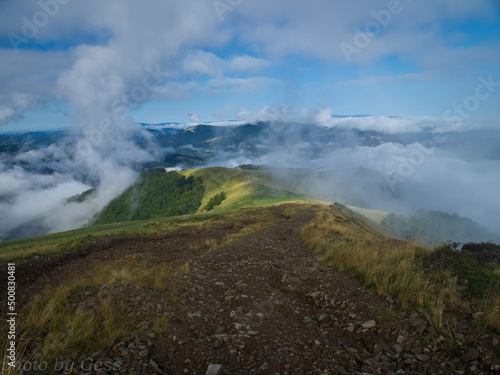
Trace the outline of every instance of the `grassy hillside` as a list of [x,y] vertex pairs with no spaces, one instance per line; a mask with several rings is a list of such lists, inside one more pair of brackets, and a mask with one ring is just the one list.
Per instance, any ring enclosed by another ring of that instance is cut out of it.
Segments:
[[450,243],[432,249],[423,247],[412,241],[403,241],[390,239],[364,220],[340,204],[329,206],[321,206],[316,211],[316,217],[301,230],[302,240],[313,251],[317,253],[323,265],[343,271],[349,271],[365,283],[365,289],[397,298],[403,307],[420,306],[424,308],[430,322],[436,327],[440,328],[448,324],[447,319],[459,312],[462,316],[480,311],[479,318],[475,322],[480,333],[489,328],[493,328],[500,332],[500,246],[490,243],[467,243],[460,252]]
[[[166,173],[163,169],[155,169],[145,172],[140,180],[119,197],[112,201],[94,220],[94,225],[85,228],[43,236],[0,242],[0,261],[25,258],[37,254],[52,254],[74,250],[91,241],[114,236],[156,236],[164,234],[189,223],[210,221],[223,216],[239,215],[237,211],[231,214],[231,210],[249,207],[269,206],[287,201],[308,201],[305,197],[297,193],[275,188],[270,183],[270,177],[266,172],[215,167]],[[220,205],[208,212],[202,210],[212,197],[223,192],[227,195]]]
[[311,200],[302,194],[281,188],[274,185],[271,178],[270,172],[257,170],[245,170],[217,167],[205,168],[181,171],[179,173],[187,177],[192,176],[203,180],[205,187],[205,194],[203,198],[198,212],[202,212],[206,204],[216,195],[224,192],[227,198],[218,206],[214,210],[214,212],[222,212],[233,209],[247,207],[256,207],[273,205],[278,203],[290,201],[297,202],[310,202]]
[[143,172],[139,180],[121,195],[112,201],[92,220],[93,224],[103,224],[119,222],[141,220],[159,217],[175,216],[195,213],[200,206],[204,191],[202,178],[186,177],[175,172],[166,172],[161,167]]
[[217,219],[219,215],[213,214],[198,214],[173,217],[164,217],[146,220],[142,220],[119,223],[97,225],[48,235],[5,241],[0,242],[0,262],[17,259],[21,259],[29,257],[35,254],[43,255],[60,253],[73,251],[92,241],[100,240],[105,238],[125,236],[159,236],[164,235],[182,226],[200,223]]
[[[93,219],[92,223],[97,225],[118,222],[141,220],[153,218],[183,215],[212,210],[219,212],[238,208],[267,206],[287,201],[307,201],[306,197],[298,193],[278,188],[272,185],[269,172],[261,171],[243,170],[218,167],[213,167],[175,172],[166,172],[161,168],[152,169],[142,173],[140,180],[111,202]],[[221,194],[226,198],[219,201]]]

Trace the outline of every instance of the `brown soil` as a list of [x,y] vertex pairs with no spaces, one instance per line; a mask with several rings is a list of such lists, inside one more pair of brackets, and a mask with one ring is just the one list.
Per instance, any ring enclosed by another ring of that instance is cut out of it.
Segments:
[[[209,238],[220,242],[229,234],[236,233],[239,229],[226,223],[207,229],[182,228],[163,238],[140,238],[114,239],[90,245],[78,252],[53,258],[31,258],[17,264],[17,276],[25,301],[35,294],[64,282],[74,275],[85,272],[97,264],[114,261],[137,253],[148,254],[155,263],[171,266],[189,263],[189,272],[180,276],[175,290],[161,292],[127,285],[111,285],[82,293],[76,307],[93,307],[105,287],[112,303],[124,300],[138,333],[109,344],[109,349],[95,355],[113,359],[120,348],[127,347],[131,350],[130,341],[143,342],[139,335],[149,333],[150,339],[139,363],[127,362],[119,371],[106,373],[127,373],[204,374],[210,364],[221,364],[223,374],[340,374],[345,373],[418,374],[493,373],[499,368],[498,337],[489,334],[479,336],[468,322],[459,322],[448,335],[431,327],[422,309],[401,310],[393,299],[366,292],[361,283],[348,274],[319,267],[314,254],[310,253],[300,241],[300,229],[314,217],[314,207],[302,206],[291,218],[282,214],[289,205],[267,208],[275,218],[275,225],[262,231],[211,251],[202,245]],[[168,328],[161,334],[152,334],[155,316],[168,316]],[[132,368],[142,364],[142,370]],[[79,352],[71,358],[82,357]]]

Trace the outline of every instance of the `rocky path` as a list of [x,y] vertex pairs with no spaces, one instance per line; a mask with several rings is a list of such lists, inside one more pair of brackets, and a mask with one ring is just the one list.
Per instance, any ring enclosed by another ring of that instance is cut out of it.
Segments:
[[[453,338],[458,350],[446,350],[451,337],[430,327],[421,309],[402,311],[393,299],[366,293],[361,283],[345,273],[319,267],[314,256],[300,242],[300,230],[315,215],[312,208],[299,208],[292,217],[283,215],[286,205],[269,208],[276,219],[276,226],[211,251],[193,252],[189,258],[187,249],[179,256],[184,260],[189,259],[189,271],[179,277],[176,299],[172,302],[172,291],[160,292],[129,285],[108,285],[85,293],[77,308],[91,308],[96,300],[108,298],[110,304],[121,302],[128,306],[130,319],[137,321],[137,334],[119,339],[110,339],[103,343],[104,349],[92,355],[92,362],[113,363],[115,367],[81,371],[81,362],[86,356],[77,353],[67,360],[77,362],[73,374],[84,374],[240,374],[489,374],[500,370],[498,355],[498,338],[492,335],[480,336],[465,325],[454,330],[460,336]],[[160,261],[175,261],[175,248],[167,247],[154,253]],[[167,326],[160,334],[155,333],[155,320],[166,316]],[[176,240],[177,245],[189,249],[188,243]],[[153,243],[145,243],[144,250]],[[214,230],[213,236],[222,236]]]

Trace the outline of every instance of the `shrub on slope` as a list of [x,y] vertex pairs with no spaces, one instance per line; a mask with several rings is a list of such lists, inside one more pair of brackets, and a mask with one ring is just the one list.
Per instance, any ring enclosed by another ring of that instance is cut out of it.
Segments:
[[210,199],[206,205],[204,206],[203,210],[208,211],[210,211],[214,209],[215,207],[220,205],[227,197],[226,193],[224,192],[219,193],[221,194],[217,194],[211,198]]

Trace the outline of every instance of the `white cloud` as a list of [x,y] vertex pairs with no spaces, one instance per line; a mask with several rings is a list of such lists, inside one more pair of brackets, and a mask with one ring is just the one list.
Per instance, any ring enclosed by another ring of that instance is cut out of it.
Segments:
[[201,121],[201,120],[198,114],[194,113],[190,113],[189,116],[190,122],[193,123],[200,123]]
[[238,119],[242,121],[253,122],[263,121],[276,122],[304,123],[309,121],[310,119],[307,111],[298,111],[294,109],[290,108],[286,105],[282,105],[278,107],[270,106],[265,106],[261,108],[256,112],[252,112],[246,109],[240,109],[237,114]]
[[272,78],[266,77],[235,78],[229,78],[225,78],[215,79],[211,79],[208,81],[207,88],[209,91],[218,92],[227,92],[229,93],[233,92],[237,93],[248,92],[252,92],[262,90],[267,87],[273,84],[278,83],[278,81]]
[[256,71],[261,70],[269,66],[270,62],[264,59],[257,58],[246,55],[241,56],[236,56],[231,59],[228,63],[229,69],[237,71]]
[[332,108],[325,108],[327,109],[320,110],[316,116],[316,123],[321,126],[326,127],[336,127],[348,129],[357,129],[367,131],[376,131],[389,134],[402,133],[414,133],[422,131],[423,128],[429,126],[428,118],[394,117],[378,116],[356,117],[348,117],[336,118],[332,117],[333,113]]
[[[263,71],[272,64],[283,64],[282,58],[292,55],[346,63],[339,44],[343,42],[352,43],[357,29],[374,20],[373,14],[387,10],[388,2],[342,1],[318,0],[312,5],[281,0],[270,2],[262,0],[248,1],[236,7],[222,23],[210,1],[167,2],[158,0],[149,1],[147,6],[129,1],[105,1],[91,0],[83,2],[70,2],[64,5],[30,41],[42,43],[58,41],[65,47],[52,51],[0,49],[1,71],[0,103],[17,114],[27,109],[36,109],[45,103],[57,100],[68,101],[77,106],[105,105],[142,80],[146,68],[158,64],[173,77],[179,78],[179,82],[163,82],[160,88],[151,89],[151,98],[170,100],[185,99],[206,88],[200,81],[186,82],[185,74],[204,75],[216,79],[262,79],[247,74]],[[354,57],[354,62],[365,65],[387,56],[396,56],[421,68],[423,76],[413,77],[403,74],[403,79],[425,79],[427,74],[471,71],[479,62],[494,70],[499,63],[498,45],[493,42],[458,47],[441,36],[443,19],[458,22],[470,19],[492,23],[498,19],[498,7],[493,1],[479,0],[474,2],[445,0],[412,2],[401,0],[401,13],[391,15],[389,24],[370,44]],[[29,19],[41,9],[40,3],[6,0],[0,3],[0,34],[5,35],[9,32],[22,33],[23,17]],[[374,76],[367,81],[379,85],[386,78]],[[231,44],[244,46],[244,55]],[[16,103],[15,95],[25,97],[22,103]],[[211,85],[223,89],[223,83],[215,81]],[[228,84],[228,90],[234,90],[234,85]],[[232,48],[224,48],[230,41]]]
[[[345,61],[338,44],[344,42],[353,44],[357,29],[364,31],[367,24],[375,19],[372,12],[377,13],[387,11],[389,2],[367,2],[360,0],[346,2],[322,0],[315,1],[313,5],[307,6],[302,3],[292,3],[282,0],[276,0],[271,4],[260,1],[247,2],[241,6],[241,17],[247,21],[241,35],[248,43],[253,43],[271,56],[282,56],[290,54],[312,55],[323,58]],[[382,27],[380,33],[358,56],[358,62],[371,61],[382,56],[404,53],[416,58],[424,52],[426,56],[434,53],[441,45],[442,38],[436,33],[443,19],[460,21],[467,17],[492,22],[499,8],[492,1],[484,0],[472,3],[464,1],[455,2],[451,0],[432,1],[424,0],[417,2],[401,0],[399,13],[391,15],[387,27]]]
[[222,70],[223,60],[219,58],[212,53],[207,52],[203,51],[197,51],[189,54],[182,62],[182,68],[185,73],[191,74],[206,75],[214,77],[218,76],[222,76]]
[[[67,170],[81,162],[93,180],[99,180],[102,194],[94,205],[77,217],[70,215],[72,224],[78,222],[133,181],[135,174],[127,165],[149,160],[152,154],[133,145],[134,128],[127,111],[149,100],[184,100],[205,95],[220,95],[224,98],[235,93],[266,92],[279,87],[290,57],[303,61],[335,62],[331,67],[337,77],[344,71],[346,62],[339,43],[353,43],[357,28],[363,29],[374,17],[372,11],[381,12],[389,2],[315,0],[311,3],[303,2],[251,0],[243,2],[221,22],[211,1],[194,0],[178,1],[150,0],[146,3],[127,0],[70,1],[31,38],[27,49],[0,48],[0,83],[0,123],[10,121],[25,111],[42,108],[48,103],[69,103],[72,110],[75,133],[80,137],[74,146],[92,142],[92,150],[85,155],[74,155],[69,151],[47,150],[45,154],[29,153],[19,156],[33,163],[43,161],[53,163],[65,158]],[[361,77],[354,75],[346,85],[380,85],[397,80],[424,80],[438,76],[465,77],[476,76],[477,71],[499,72],[498,42],[471,43],[458,47],[443,36],[443,24],[473,20],[479,22],[498,22],[498,4],[488,0],[422,0],[418,1],[401,0],[403,11],[392,15],[388,26],[352,59],[363,68],[386,57],[397,59],[416,70],[392,76],[376,70],[369,76]],[[316,123],[322,126],[381,131],[386,133],[417,132],[429,124],[442,131],[443,122],[438,119],[404,117],[332,118],[333,109],[310,112],[292,108],[266,106],[256,113],[242,110],[238,114],[239,120]],[[27,201],[44,198],[51,204],[44,208],[57,213],[53,205],[57,197],[83,188],[74,174],[85,173],[79,170],[71,173],[69,180],[54,178],[48,187],[42,177],[33,174],[29,179],[16,170],[5,174],[1,192],[11,194],[22,191]],[[0,0],[0,33],[4,38],[8,32],[22,33],[23,17],[31,18],[40,8],[40,2]],[[111,119],[115,129],[102,132],[102,124]],[[148,78],[148,71],[158,68],[160,77]],[[469,121],[461,124],[446,124],[447,128],[471,126]],[[300,152],[310,152],[309,144],[303,143]],[[50,51],[43,50],[50,42],[58,46]],[[39,189],[29,184],[33,181],[42,183]],[[122,116],[116,116],[116,108],[123,108]],[[255,105],[249,101],[238,106]],[[63,223],[53,223],[60,229]]]
[[15,113],[14,109],[10,107],[3,106],[1,107],[0,108],[0,124],[6,123],[8,121],[13,117]]
[[230,75],[235,72],[241,72],[246,73],[259,71],[269,66],[270,62],[264,59],[257,58],[247,55],[239,55],[231,57],[229,60],[224,60],[212,53],[201,50],[198,50],[190,53],[181,61],[181,68],[184,73],[190,74],[203,75],[220,78]]

